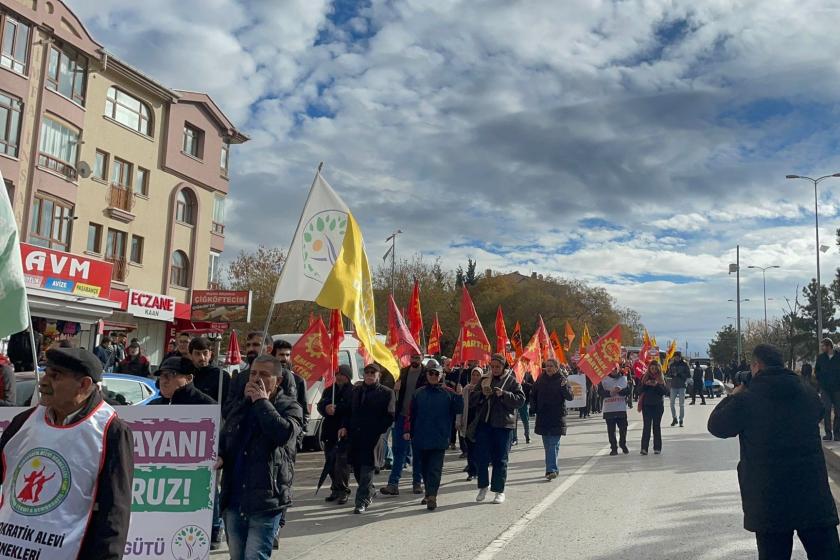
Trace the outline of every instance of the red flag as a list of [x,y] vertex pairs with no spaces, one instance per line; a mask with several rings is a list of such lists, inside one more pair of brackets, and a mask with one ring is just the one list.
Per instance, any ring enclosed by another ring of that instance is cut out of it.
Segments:
[[491,353],[491,346],[478,317],[473,303],[468,291],[465,286],[462,289],[462,299],[460,313],[460,322],[462,333],[461,358],[464,361],[476,360],[481,364],[485,364],[489,362]]
[[317,381],[323,378],[330,371],[331,363],[329,335],[322,319],[318,316],[314,323],[306,331],[292,348],[292,361],[293,371],[302,377],[306,381],[307,390]]
[[419,282],[415,280],[413,291],[408,310],[408,318],[409,330],[419,348],[421,344],[422,333],[424,329],[420,301],[420,291]]
[[511,338],[511,344],[515,353],[517,357],[523,354],[523,347],[520,322],[516,321]]
[[462,358],[462,344],[463,328],[461,328],[456,344],[453,351],[452,364],[454,366],[459,366],[464,364],[464,360]]
[[242,362],[242,358],[237,336],[236,331],[233,330],[230,337],[228,350],[225,363],[229,365],[238,365]]
[[441,353],[441,349],[440,340],[442,335],[442,331],[439,322],[437,313],[435,313],[435,317],[429,336],[427,350],[428,354],[436,355]]
[[578,366],[585,375],[595,384],[600,383],[603,377],[615,368],[619,363],[621,359],[621,329],[620,325],[616,325],[606,334],[600,338],[578,362]]
[[550,340],[550,337],[541,315],[539,315],[538,318],[537,334],[539,335],[539,341],[542,359],[545,360],[551,358],[557,359],[555,351]]
[[326,386],[331,385],[335,378],[334,377],[339,365],[339,352],[340,346],[344,338],[344,329],[341,311],[338,309],[331,310],[329,330],[330,334],[331,360],[331,370],[328,374],[324,376]]
[[526,372],[530,372],[535,381],[538,379],[542,371],[542,359],[540,351],[539,337],[538,332],[534,334],[522,353],[517,358],[513,366],[513,370],[520,384],[523,380]]
[[508,349],[510,342],[507,334],[501,305],[499,305],[497,312],[495,325],[496,339],[496,352],[504,355],[509,363],[512,363],[512,358]]
[[564,336],[565,334],[566,343],[565,350],[570,351],[576,335],[571,325],[567,319],[565,326],[565,331]]
[[410,332],[396,304],[392,295],[389,295],[388,332],[386,344],[402,367],[408,366],[412,355],[421,353]]
[[550,339],[555,352],[556,357],[560,364],[564,365],[568,365],[568,361],[566,357],[564,349],[557,332],[553,330],[550,335]]

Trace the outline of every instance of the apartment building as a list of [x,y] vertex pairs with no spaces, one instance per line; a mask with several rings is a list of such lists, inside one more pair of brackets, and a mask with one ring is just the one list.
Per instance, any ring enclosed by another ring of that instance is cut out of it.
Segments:
[[93,344],[97,331],[123,330],[140,339],[153,362],[161,356],[177,318],[189,318],[190,290],[211,288],[218,279],[218,260],[224,248],[224,205],[228,191],[231,148],[248,140],[207,94],[168,88],[112,55],[88,33],[81,21],[60,0],[0,0],[0,166],[22,236],[27,285],[36,328],[79,339],[81,345]]

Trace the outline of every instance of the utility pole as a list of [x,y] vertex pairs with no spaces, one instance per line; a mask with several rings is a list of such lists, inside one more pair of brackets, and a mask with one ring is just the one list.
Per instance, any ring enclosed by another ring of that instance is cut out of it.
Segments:
[[740,246],[736,245],[736,263],[731,263],[729,266],[729,273],[736,272],[736,311],[737,333],[737,360],[739,363],[742,358],[741,323],[741,314],[740,279]]
[[385,240],[391,242],[391,246],[383,257],[383,260],[387,260],[389,254],[391,258],[391,294],[394,295],[395,287],[396,258],[396,239],[398,234],[403,234],[402,230],[398,229]]

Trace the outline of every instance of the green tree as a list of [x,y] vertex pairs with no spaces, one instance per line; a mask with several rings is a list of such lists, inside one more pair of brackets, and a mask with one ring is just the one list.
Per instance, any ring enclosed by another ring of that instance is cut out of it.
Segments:
[[[823,327],[823,333],[817,333],[817,280],[812,278],[809,284],[801,289],[805,302],[800,308],[800,317],[804,320],[801,324],[803,331],[810,333],[810,340],[813,348],[817,348],[817,343],[826,333],[836,333],[838,326],[838,322],[835,318],[836,310],[834,292],[834,286],[839,283],[836,278],[831,290],[825,286],[821,286],[819,292],[820,293]],[[840,285],[837,290],[840,291]]]
[[720,364],[728,364],[737,358],[737,348],[738,336],[737,331],[733,325],[729,324],[724,326],[718,331],[708,347],[708,352],[713,361]]

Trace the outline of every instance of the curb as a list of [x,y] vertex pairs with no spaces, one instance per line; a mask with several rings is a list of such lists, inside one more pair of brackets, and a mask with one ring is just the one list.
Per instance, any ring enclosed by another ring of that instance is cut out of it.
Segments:
[[823,447],[826,463],[829,468],[840,471],[840,442],[823,442]]

